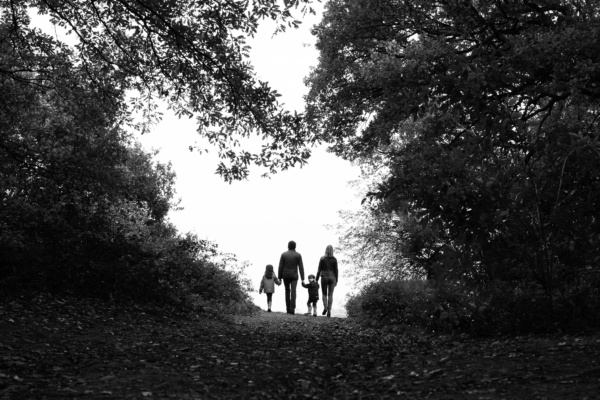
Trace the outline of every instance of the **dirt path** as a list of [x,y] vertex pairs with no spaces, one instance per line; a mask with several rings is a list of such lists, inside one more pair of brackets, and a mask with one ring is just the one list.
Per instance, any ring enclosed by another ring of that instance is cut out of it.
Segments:
[[160,309],[117,306],[96,302],[38,298],[0,304],[0,399],[56,399],[165,398],[192,399],[233,398],[237,399],[302,398],[369,399],[393,398],[426,399],[600,399],[600,335],[581,336],[531,337],[477,340],[464,337],[428,337],[361,329],[345,319],[305,316],[263,312],[253,317],[239,317],[228,323],[180,315]]

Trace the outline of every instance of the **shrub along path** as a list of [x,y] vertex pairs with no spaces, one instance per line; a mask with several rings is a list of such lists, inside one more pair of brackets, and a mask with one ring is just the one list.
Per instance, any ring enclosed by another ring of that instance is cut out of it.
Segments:
[[31,299],[0,303],[0,399],[52,399],[169,398],[186,399],[237,398],[241,399],[300,398],[373,399],[387,398],[430,399],[594,399],[600,398],[600,335],[472,339],[462,336],[428,336],[360,328],[345,319],[262,312],[252,317],[237,317],[231,321],[219,321],[179,314],[173,310],[110,304],[95,301],[39,297]]

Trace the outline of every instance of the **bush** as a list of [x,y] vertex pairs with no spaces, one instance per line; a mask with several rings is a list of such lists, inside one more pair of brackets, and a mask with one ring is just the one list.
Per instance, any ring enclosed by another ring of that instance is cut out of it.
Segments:
[[[95,211],[82,212],[76,220],[68,220],[66,211],[56,204],[51,212],[44,210],[31,214],[19,213],[21,225],[14,224],[0,236],[0,250],[4,257],[0,270],[0,294],[7,296],[41,291],[107,299],[126,299],[135,301],[178,305],[183,308],[201,312],[220,313],[251,312],[253,308],[244,279],[243,271],[234,272],[227,269],[238,262],[231,256],[224,259],[214,244],[191,235],[182,236],[170,225],[152,220],[146,207],[133,202],[112,203],[110,207],[92,207]],[[26,227],[19,231],[14,226]]]
[[599,298],[597,291],[582,290],[565,291],[561,293],[554,293],[552,297],[548,296],[539,285],[530,284],[525,286],[511,285],[504,283],[495,283],[487,286],[494,288],[483,295],[479,294],[483,306],[479,307],[471,325],[472,330],[482,333],[516,334],[525,333],[567,332],[578,331],[599,326],[600,319]]
[[430,331],[450,333],[466,333],[485,335],[561,332],[571,332],[600,326],[599,297],[597,291],[574,292],[570,294],[555,295],[551,300],[539,286],[531,285],[523,287],[501,283],[489,283],[484,287],[469,287],[460,282],[436,282],[420,280],[388,280],[374,282],[362,288],[359,293],[351,297],[346,305],[348,316],[365,325],[402,329],[410,327]]
[[442,308],[435,290],[426,280],[389,280],[374,282],[362,288],[358,294],[351,297],[346,305],[348,316],[368,325],[385,326],[409,326],[428,329],[434,329],[437,324],[433,322],[438,319]]

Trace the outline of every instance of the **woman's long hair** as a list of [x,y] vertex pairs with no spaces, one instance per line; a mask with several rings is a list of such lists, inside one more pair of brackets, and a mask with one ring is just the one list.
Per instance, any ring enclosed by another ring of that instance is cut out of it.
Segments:
[[330,245],[329,244],[326,248],[325,252],[325,256],[329,257],[333,257],[333,247]]

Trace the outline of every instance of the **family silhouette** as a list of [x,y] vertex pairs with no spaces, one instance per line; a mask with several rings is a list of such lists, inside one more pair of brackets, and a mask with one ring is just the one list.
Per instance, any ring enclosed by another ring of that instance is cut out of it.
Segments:
[[[293,315],[296,309],[297,287],[299,277],[303,287],[308,289],[308,298],[307,305],[308,311],[305,315],[317,316],[317,305],[319,298],[319,287],[322,291],[323,305],[322,315],[331,316],[334,289],[339,281],[338,266],[337,260],[333,254],[333,246],[327,245],[325,255],[320,258],[316,276],[312,274],[308,276],[309,283],[305,284],[305,275],[303,262],[301,254],[296,251],[296,244],[293,240],[288,245],[288,250],[281,254],[277,276],[274,271],[273,265],[267,265],[260,284],[259,293],[265,292],[267,299],[268,312],[271,312],[272,298],[276,285],[284,284],[286,312]],[[321,279],[321,285],[317,282]]]

